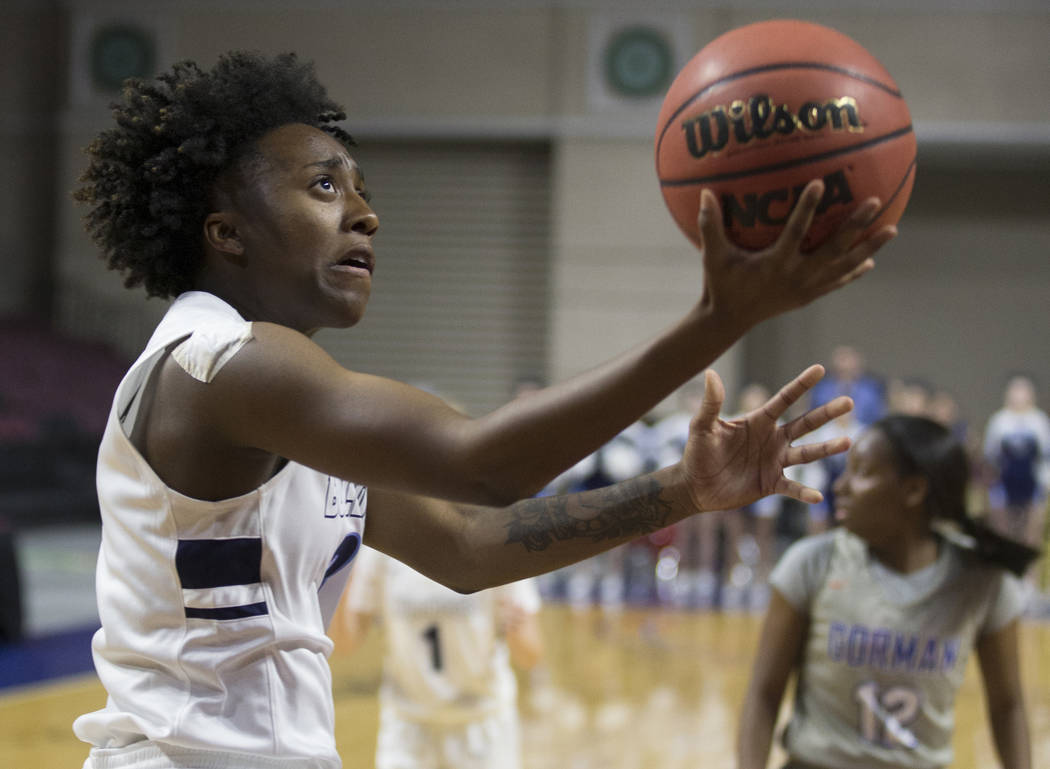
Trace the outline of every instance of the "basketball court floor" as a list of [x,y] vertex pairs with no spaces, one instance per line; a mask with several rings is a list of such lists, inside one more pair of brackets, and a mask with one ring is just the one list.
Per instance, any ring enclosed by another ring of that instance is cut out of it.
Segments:
[[[541,668],[520,679],[526,769],[734,769],[733,748],[738,728],[738,710],[744,694],[761,619],[753,614],[629,608],[615,614],[594,610],[577,611],[554,603],[541,610],[546,652]],[[27,624],[33,640],[17,647],[0,647],[0,768],[75,769],[82,765],[87,748],[72,735],[70,724],[77,715],[104,705],[104,693],[89,666],[85,647],[95,622],[92,575],[98,533],[88,526],[36,533],[21,545],[27,597]],[[377,631],[354,656],[344,652],[337,634],[333,664],[338,746],[347,769],[371,766],[376,732],[381,636]],[[1050,766],[1050,622],[1026,620],[1022,630],[1022,669],[1032,731],[1033,767]],[[997,766],[985,715],[978,670],[972,662],[958,700],[954,769],[992,769]]]

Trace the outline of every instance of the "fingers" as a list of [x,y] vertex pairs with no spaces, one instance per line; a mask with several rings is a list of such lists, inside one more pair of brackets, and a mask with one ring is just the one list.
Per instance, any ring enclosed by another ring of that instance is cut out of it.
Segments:
[[762,408],[765,414],[775,421],[786,412],[788,408],[796,402],[812,388],[824,375],[825,371],[823,367],[818,364],[809,367],[793,380],[782,387]]
[[841,396],[817,408],[809,411],[785,425],[784,430],[789,441],[793,441],[800,437],[817,429],[851,411],[854,405],[852,399],[846,396]]
[[831,291],[840,288],[857,279],[871,270],[875,268],[875,260],[869,257],[855,267],[849,272],[837,278],[831,286]]
[[[848,450],[851,444],[849,437],[842,436],[837,438],[822,442],[794,447],[790,447],[785,454],[784,461],[785,467],[819,460]],[[785,495],[809,504],[820,503],[823,499],[822,492],[781,475],[774,488],[775,493]]]
[[885,225],[871,235],[855,245],[851,251],[863,256],[865,258],[870,258],[877,250],[897,236],[898,231],[895,225]]
[[864,231],[869,227],[881,210],[881,201],[876,197],[870,197],[860,203],[837,229],[828,241],[835,251],[846,252],[853,246]]
[[728,253],[730,246],[725,232],[717,197],[710,189],[704,187],[701,191],[698,225],[705,255],[709,256],[713,254],[718,255]]
[[861,240],[860,239],[882,212],[881,203],[877,197],[871,197],[860,203],[818,251],[834,259],[836,254],[841,255],[849,261],[858,264],[869,258],[880,248],[895,237],[897,233],[896,227],[892,225],[885,226]]
[[811,225],[818,205],[824,193],[824,183],[820,180],[813,180],[806,185],[783,230],[777,241],[775,248],[783,253],[790,253],[799,249],[803,240]]
[[710,369],[705,371],[703,400],[698,412],[692,421],[691,430],[702,430],[713,426],[718,419],[725,399],[725,389],[721,379],[714,370]]
[[852,443],[846,435],[822,442],[789,447],[784,456],[784,467],[817,461],[847,451]]
[[872,257],[881,247],[897,236],[896,226],[888,225],[856,244],[853,248],[837,257],[833,256],[826,264],[833,278],[831,282],[823,287],[823,292],[835,290],[852,282],[876,267],[875,261]]
[[811,504],[815,504],[823,501],[823,495],[817,490],[811,487],[805,486],[798,482],[781,477],[777,483],[774,490],[776,493],[796,499],[804,503]]

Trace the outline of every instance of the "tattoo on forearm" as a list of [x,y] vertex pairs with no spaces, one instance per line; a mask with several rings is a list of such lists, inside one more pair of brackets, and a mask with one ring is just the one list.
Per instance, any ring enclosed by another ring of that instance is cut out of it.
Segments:
[[[661,497],[662,486],[651,478],[638,478],[633,480],[580,495],[536,498],[524,501],[510,509],[511,518],[507,525],[508,533],[507,544],[520,543],[529,551],[545,550],[556,540],[587,538],[594,542],[610,539],[632,538],[653,532],[668,525],[671,511],[671,504]],[[579,515],[593,510],[593,515]]]

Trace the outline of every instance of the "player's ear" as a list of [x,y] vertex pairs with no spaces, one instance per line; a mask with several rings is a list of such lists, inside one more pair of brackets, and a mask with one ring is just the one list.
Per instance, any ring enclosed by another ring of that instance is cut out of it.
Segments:
[[901,480],[901,489],[903,493],[905,502],[909,507],[918,508],[924,506],[929,492],[929,482],[924,476],[918,475],[909,475]]
[[244,246],[241,240],[234,215],[229,212],[221,211],[211,213],[206,216],[203,229],[203,235],[206,247],[222,256],[239,261],[240,257],[244,257]]

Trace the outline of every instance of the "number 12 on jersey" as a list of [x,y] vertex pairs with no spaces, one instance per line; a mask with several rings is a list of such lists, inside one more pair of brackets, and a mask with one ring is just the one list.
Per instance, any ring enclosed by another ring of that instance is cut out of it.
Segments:
[[881,691],[877,682],[869,681],[857,687],[854,696],[859,705],[859,731],[865,741],[890,747],[902,746],[909,749],[918,747],[918,741],[913,732],[906,727],[917,717],[920,706],[920,698],[917,692],[905,686],[894,686]]

